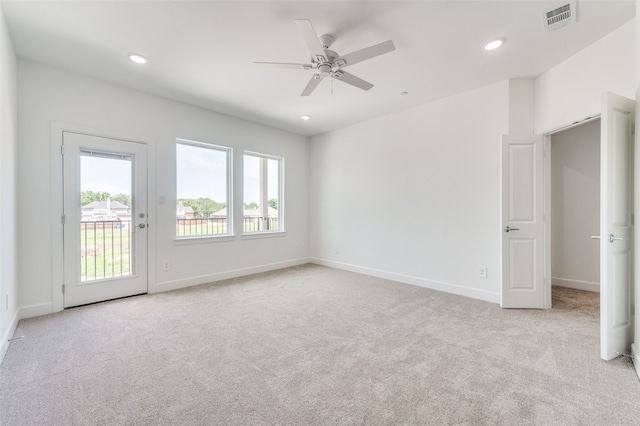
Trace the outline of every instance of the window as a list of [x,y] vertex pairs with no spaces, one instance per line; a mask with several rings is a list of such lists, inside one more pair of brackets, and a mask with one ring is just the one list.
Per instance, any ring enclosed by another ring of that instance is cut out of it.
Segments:
[[283,231],[282,198],[282,175],[283,159],[254,153],[244,153],[244,203],[243,226],[244,232],[256,232]]
[[176,236],[182,238],[224,235],[232,234],[231,217],[229,213],[230,201],[230,165],[231,149],[223,147],[178,139],[176,144],[177,194],[176,219]]

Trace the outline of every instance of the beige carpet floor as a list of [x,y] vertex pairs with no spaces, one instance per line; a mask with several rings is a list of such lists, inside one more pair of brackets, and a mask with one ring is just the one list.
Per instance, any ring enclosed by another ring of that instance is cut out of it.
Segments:
[[598,294],[556,287],[552,310],[503,310],[494,304],[315,265],[303,266],[175,291],[102,303],[21,321],[15,334],[24,338],[12,342],[0,369],[0,425],[189,425],[332,424],[613,425],[640,424],[640,384],[628,359],[600,361]]

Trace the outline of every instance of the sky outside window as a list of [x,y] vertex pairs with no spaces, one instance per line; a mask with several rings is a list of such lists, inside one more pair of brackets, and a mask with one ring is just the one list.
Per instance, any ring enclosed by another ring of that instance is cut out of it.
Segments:
[[176,149],[177,159],[177,199],[190,198],[194,199],[203,198],[209,198],[219,203],[226,203],[227,199],[227,152],[219,150],[177,143]]
[[81,155],[81,186],[80,191],[106,192],[113,196],[120,194],[131,195],[131,184],[132,162],[128,160]]

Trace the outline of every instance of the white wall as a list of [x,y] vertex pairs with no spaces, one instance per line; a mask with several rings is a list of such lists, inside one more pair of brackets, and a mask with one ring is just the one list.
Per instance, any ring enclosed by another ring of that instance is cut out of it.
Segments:
[[0,3],[0,340],[0,362],[8,346],[7,339],[11,337],[17,323],[17,314],[18,298],[16,245],[17,247],[16,218],[16,208],[17,186],[16,172],[17,156],[17,114],[16,73],[16,59]]
[[600,270],[599,241],[590,239],[590,235],[600,235],[600,120],[596,120],[555,134],[551,138],[551,264],[552,284],[561,286],[599,292]]
[[[58,272],[61,246],[60,228],[49,219],[59,217],[60,182],[58,176],[51,174],[59,160],[52,152],[52,122],[63,122],[126,135],[134,135],[152,141],[155,158],[151,159],[150,199],[149,218],[152,234],[150,266],[149,292],[175,288],[306,262],[308,253],[308,174],[309,142],[307,138],[209,111],[25,60],[18,60],[19,130],[18,160],[20,193],[18,204],[20,213],[19,226],[23,230],[18,247],[21,317],[37,315],[57,310],[61,283]],[[246,240],[237,235],[232,241],[198,244],[178,244],[174,243],[175,223],[175,138],[182,138],[232,147],[234,151],[234,205],[239,212],[242,204],[242,152],[246,150],[285,157],[285,199],[286,235],[279,237]],[[170,271],[162,271],[161,264],[165,259],[171,263]],[[166,196],[166,204],[160,205],[157,199]]]
[[[315,262],[492,301],[499,302],[500,228],[500,135],[508,131],[508,81],[500,83],[315,137],[311,141],[311,254]],[[488,266],[488,279],[478,278],[478,266]]]
[[607,91],[631,98],[635,98],[636,82],[635,62],[636,52],[635,35],[637,17],[576,54],[537,78],[536,85],[536,116],[535,125],[536,133],[545,133],[565,126],[577,121],[600,114],[602,93]]

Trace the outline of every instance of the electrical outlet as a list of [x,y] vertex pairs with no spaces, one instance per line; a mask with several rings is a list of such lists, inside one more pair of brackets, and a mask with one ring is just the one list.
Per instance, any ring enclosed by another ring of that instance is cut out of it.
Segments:
[[478,269],[478,276],[481,278],[485,278],[485,280],[488,276],[488,268],[485,266],[479,266]]
[[170,270],[170,265],[169,261],[164,261],[163,264],[163,270],[166,271]]

